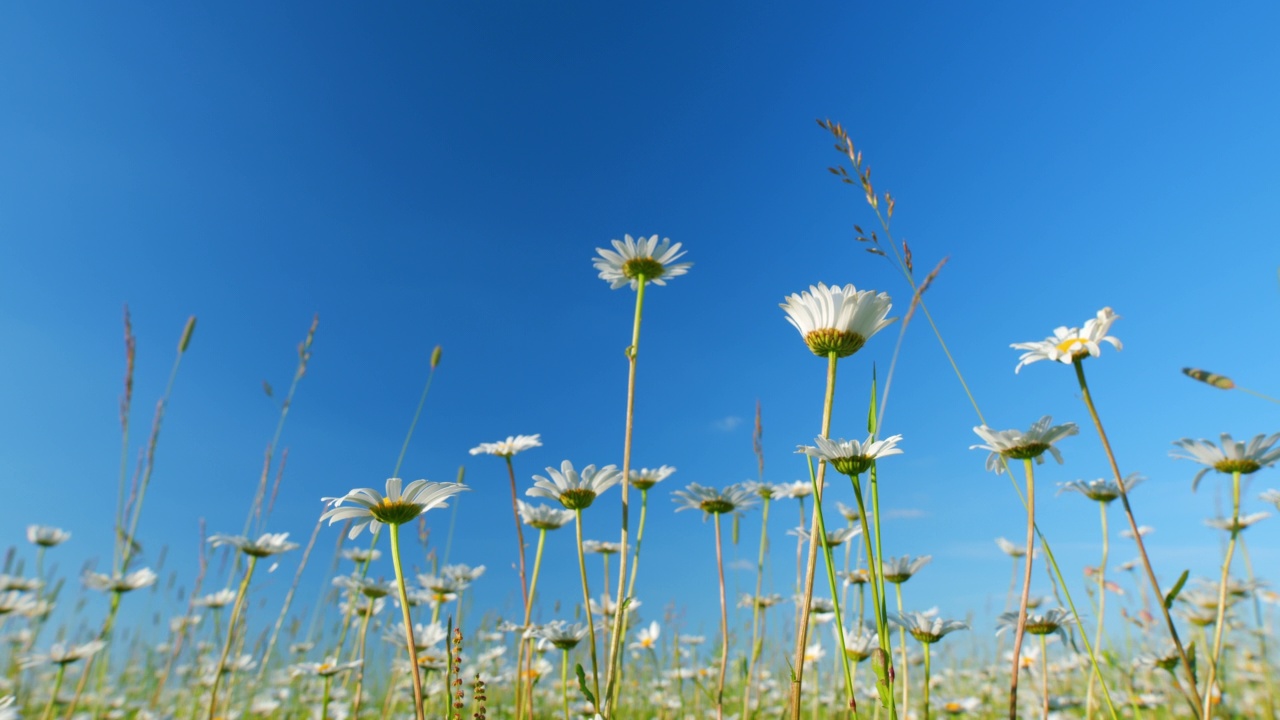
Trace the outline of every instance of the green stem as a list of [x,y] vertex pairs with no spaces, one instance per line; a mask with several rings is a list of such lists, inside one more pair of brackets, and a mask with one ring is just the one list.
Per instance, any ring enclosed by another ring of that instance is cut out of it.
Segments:
[[577,551],[579,562],[584,601],[584,609],[589,631],[590,653],[592,669],[593,692],[598,706],[601,698],[599,691],[599,679],[596,641],[595,624],[591,616],[591,605],[585,556],[583,548],[582,511],[579,507],[575,512],[576,519],[575,526]]
[[49,700],[42,715],[42,720],[50,720],[53,714],[53,709],[64,678],[66,668],[66,664],[59,664],[56,673],[51,695]]
[[[902,700],[904,713],[910,714],[910,686],[909,673],[908,650],[906,640],[906,631],[905,626],[899,626],[899,639],[901,651],[902,668],[901,672],[903,689],[902,694]],[[904,614],[901,585],[901,581],[894,583],[898,615],[901,619]]]
[[[1105,619],[1106,599],[1106,589],[1105,580],[1109,547],[1109,537],[1107,511],[1108,502],[1104,501],[1099,501],[1102,538],[1102,553],[1099,567],[1097,571],[1098,613],[1094,647],[1101,652]],[[1093,712],[1095,700],[1094,689],[1096,677],[1091,674],[1088,679],[1086,699],[1086,717],[1091,717]]]
[[[811,539],[817,536],[820,519],[820,503],[824,482],[827,463],[823,462],[819,464],[815,487],[815,505],[809,533],[811,540],[806,567],[799,622],[796,629],[796,642],[793,679],[791,683],[790,704],[792,720],[799,720],[802,709],[803,675],[813,588],[816,566],[818,544]],[[832,351],[828,356],[828,361],[821,430],[821,436],[825,438],[829,436],[834,397],[838,356]]]
[[1024,458],[1024,467],[1026,475],[1027,527],[1027,552],[1024,567],[1024,579],[1021,593],[1012,653],[1013,659],[1010,685],[1009,720],[1017,720],[1017,696],[1019,675],[1021,666],[1021,650],[1025,633],[1031,576],[1034,555],[1030,550],[1035,540],[1035,522],[1034,518],[1035,504],[1034,461],[1030,458]]
[[[525,613],[523,626],[526,632],[530,626],[532,605],[534,601],[536,589],[547,531],[545,527],[539,529],[539,537],[536,549],[534,566],[529,588],[528,603]],[[530,717],[534,717],[532,677],[533,653],[530,639],[526,638],[522,634],[519,658],[523,658],[527,666],[529,682],[525,685],[527,698],[517,698],[517,708],[526,702]],[[517,670],[521,667],[518,661]],[[521,687],[519,682],[517,688]]]
[[1225,634],[1224,630],[1230,568],[1239,533],[1240,491],[1240,472],[1235,470],[1232,474],[1233,499],[1232,528],[1221,571],[1218,596],[1213,645],[1202,705],[1202,717],[1207,718],[1211,717],[1213,689],[1217,678],[1217,670],[1220,664],[1223,639]]
[[[1042,720],[1048,720],[1050,708],[1049,683],[1049,671],[1047,655],[1047,642],[1045,634],[1040,634],[1039,639],[1041,651],[1042,700]],[[1091,712],[1086,711],[1086,717],[1091,717]],[[1137,693],[1131,693],[1132,698]]]
[[[390,541],[393,564],[405,630],[405,637],[410,663],[410,670],[413,682],[415,715],[417,720],[425,720],[422,685],[410,611],[399,546],[399,524],[390,524]],[[446,685],[446,695],[449,690]]]
[[227,632],[220,658],[215,667],[215,675],[212,687],[207,718],[211,720],[215,717],[217,705],[218,693],[222,677],[227,672],[225,667],[233,642],[239,619],[252,575],[256,566],[258,558],[251,555],[241,582],[239,586],[228,625]]
[[[1088,387],[1083,368],[1083,358],[1077,356],[1073,363],[1082,396],[1101,440],[1120,493],[1120,498],[1144,567],[1149,582],[1158,600],[1165,598],[1153,569],[1129,501],[1127,490],[1112,449]],[[1178,650],[1182,665],[1190,680],[1189,686],[1196,704],[1193,708],[1198,717],[1209,718],[1208,714],[1202,713],[1201,702],[1206,709],[1209,703],[1201,700],[1195,677],[1192,673],[1190,660],[1178,634],[1169,609],[1164,602],[1158,602],[1172,641]]]
[[762,513],[761,536],[757,564],[757,579],[753,601],[752,628],[752,639],[749,651],[746,684],[744,690],[742,716],[743,720],[751,720],[750,698],[754,682],[756,665],[761,651],[760,630],[760,620],[761,610],[759,601],[762,588],[763,576],[767,547],[767,532],[768,516],[771,497],[765,496],[762,501]]
[[609,695],[605,700],[605,717],[611,719],[615,701],[614,686],[624,660],[621,650],[625,633],[629,593],[624,592],[626,587],[629,532],[629,504],[628,491],[630,480],[637,366],[643,306],[647,279],[642,273],[636,277],[637,291],[631,344],[626,350],[629,366],[621,490],[621,512],[620,555],[617,591],[617,608],[611,633],[608,661],[609,670],[607,684]]
[[569,712],[568,693],[568,673],[569,653],[568,649],[564,649],[562,657],[561,677],[562,695],[562,707],[565,720],[571,720]]
[[[881,536],[880,509],[878,494],[878,470],[874,461],[869,470],[870,489],[871,495],[873,516],[872,521],[875,540],[876,558],[875,569],[873,573],[874,582],[879,586],[879,612],[885,632],[881,639],[882,649],[885,654],[886,660],[891,664],[891,650],[889,646],[889,638],[887,618],[887,592],[884,585],[885,581],[883,570],[883,553]],[[890,720],[897,720],[897,714],[895,702],[892,692],[889,692],[889,702]],[[904,707],[904,714],[910,710]]]
[[[930,720],[930,696],[931,690],[930,686],[931,676],[931,643],[923,643],[924,653],[924,675],[923,702],[924,706],[923,713],[924,720]],[[908,708],[904,702],[904,708]]]
[[824,514],[821,507],[821,501],[817,493],[817,481],[814,471],[812,459],[807,465],[815,492],[815,506],[817,510],[818,532],[816,536],[810,538],[810,543],[819,543],[822,549],[833,605],[840,655],[848,700],[847,705],[857,716],[853,679],[844,639],[842,610],[839,589],[835,574],[833,554],[826,535]]
[[721,654],[716,699],[717,720],[723,720],[724,698],[724,688],[727,671],[729,645],[728,640],[727,605],[724,576],[720,513],[713,513],[714,520],[716,556],[719,586],[719,597],[721,613]]
[[[321,720],[328,720],[327,710],[330,698],[332,676],[327,675],[322,680],[323,684],[321,710]],[[358,699],[359,689],[357,689],[357,699],[353,702],[358,703]],[[353,714],[353,717],[358,717],[358,714]]]
[[[879,647],[885,659],[892,657],[886,616],[882,599],[883,590],[880,581],[883,569],[880,556],[874,549],[872,533],[869,527],[865,503],[859,475],[851,478],[859,511],[859,516],[867,559],[868,575],[868,583],[871,587],[872,601]],[[888,695],[888,703],[891,708],[895,707],[891,691]],[[896,709],[891,711],[896,720]],[[872,662],[878,662],[877,658],[873,657]],[[885,698],[881,698],[882,704]]]

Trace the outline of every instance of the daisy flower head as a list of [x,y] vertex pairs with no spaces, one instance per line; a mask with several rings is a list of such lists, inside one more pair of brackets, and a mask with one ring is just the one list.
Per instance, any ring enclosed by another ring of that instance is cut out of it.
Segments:
[[1205,520],[1205,524],[1211,527],[1225,531],[1237,533],[1269,517],[1271,513],[1265,512],[1259,512],[1245,516],[1241,516],[1237,518],[1213,518]]
[[885,319],[892,305],[889,295],[868,290],[858,291],[852,284],[830,287],[821,283],[802,293],[789,295],[780,307],[786,312],[788,321],[799,331],[812,352],[819,356],[847,357],[858,351],[872,335],[892,323],[896,318]]
[[282,553],[298,548],[298,544],[287,541],[289,532],[275,534],[264,533],[255,541],[251,541],[247,537],[216,534],[210,537],[209,542],[214,547],[229,545],[252,557],[260,558]]
[[482,443],[468,452],[472,455],[488,454],[508,459],[522,451],[542,446],[539,433],[532,435],[524,435],[510,436],[504,440],[491,443]]
[[544,505],[535,505],[521,501],[517,501],[519,512],[524,523],[540,530],[552,530],[557,529],[574,520],[574,514],[572,510],[560,509]]
[[[1079,493],[1090,499],[1098,502],[1109,503],[1121,496],[1119,484],[1112,480],[1096,479],[1091,481],[1077,480],[1060,484],[1059,494],[1070,491]],[[1134,473],[1124,479],[1125,492],[1131,490],[1146,479],[1144,476]]]
[[882,576],[884,581],[894,584],[900,584],[907,581],[932,559],[932,555],[923,555],[913,559],[909,556],[904,556],[900,558],[891,558],[882,562]]
[[36,654],[28,656],[21,664],[29,667],[49,663],[65,666],[92,656],[106,647],[106,642],[95,640],[77,645],[62,643],[54,643],[47,654]]
[[895,613],[888,617],[889,622],[906,630],[913,638],[924,644],[930,644],[940,641],[945,635],[958,630],[967,630],[970,626],[966,622],[954,620],[944,620],[929,613],[913,612]]
[[606,555],[612,555],[617,554],[621,551],[621,547],[620,543],[596,540],[584,540],[583,545],[583,551],[586,553]]
[[742,510],[753,506],[757,499],[753,493],[739,485],[732,485],[719,489],[703,486],[692,482],[686,489],[673,492],[673,501],[682,504],[676,511],[699,509],[708,514],[722,514]]
[[629,645],[629,648],[635,650],[654,650],[661,631],[660,624],[656,621],[652,621],[649,626],[638,631],[634,642]]
[[843,638],[837,637],[837,643],[843,646],[846,655],[856,663],[861,662],[869,657],[877,645],[877,637],[865,628],[859,626],[852,630],[846,630],[834,624],[832,630],[836,633],[843,633]]
[[32,524],[27,527],[27,538],[30,543],[44,548],[53,547],[71,539],[71,533],[55,527],[43,526]]
[[362,665],[362,661],[356,660],[344,663],[339,663],[336,658],[329,658],[321,662],[310,662],[300,663],[290,668],[290,674],[295,677],[305,675],[323,677],[331,677],[343,672],[358,668]]
[[874,441],[870,435],[866,441],[835,439],[820,437],[815,438],[816,447],[798,445],[797,452],[828,462],[840,473],[850,477],[862,474],[868,470],[876,459],[903,453],[895,446],[901,439],[902,435],[895,435],[880,441]]
[[338,498],[323,498],[331,507],[321,515],[321,520],[328,519],[330,525],[341,520],[350,520],[355,522],[349,534],[349,539],[354,539],[367,525],[371,532],[377,532],[383,524],[399,525],[413,520],[426,511],[440,507],[446,507],[447,498],[470,489],[459,483],[430,482],[424,479],[415,480],[402,488],[403,481],[399,478],[389,478],[386,482],[386,496],[373,488],[357,488]]
[[1063,438],[1078,434],[1078,426],[1069,422],[1062,425],[1051,425],[1051,417],[1046,415],[1036,422],[1025,433],[1019,430],[993,430],[985,425],[975,427],[974,431],[987,444],[973,445],[969,449],[984,449],[990,451],[986,464],[986,469],[1000,474],[1004,472],[1004,464],[1000,459],[1035,459],[1038,464],[1044,464],[1043,453],[1049,451],[1060,465],[1063,461],[1060,452],[1053,444]]
[[[1025,632],[1034,635],[1041,635],[1058,634],[1065,643],[1066,639],[1065,627],[1076,621],[1070,611],[1062,608],[1052,608],[1043,613],[1028,613],[1025,622]],[[1009,630],[1016,630],[1019,614],[1015,612],[1005,612],[1000,615],[997,621],[997,635]]]
[[1195,440],[1186,438],[1173,442],[1184,454],[1170,453],[1174,459],[1189,459],[1205,465],[1194,478],[1192,487],[1194,492],[1202,478],[1210,469],[1223,473],[1251,474],[1265,467],[1274,465],[1280,458],[1280,448],[1273,447],[1280,438],[1280,433],[1267,437],[1261,434],[1257,435],[1247,444],[1241,441],[1235,441],[1229,433],[1222,433],[1220,447],[1205,439]]
[[126,575],[115,574],[110,576],[91,572],[85,572],[83,579],[84,584],[89,588],[105,592],[122,593],[154,585],[158,577],[150,568],[143,568]]
[[953,716],[977,712],[982,703],[981,698],[971,696],[958,699],[945,701],[940,704],[939,709],[945,714]]
[[740,483],[740,487],[754,494],[758,497],[764,500],[771,500],[776,497],[787,497],[785,487],[781,485],[772,483],[748,480]]
[[[834,529],[830,530],[825,533],[825,547],[830,548],[838,547],[851,539],[860,535],[862,531],[861,526],[853,526]],[[810,542],[810,535],[808,531],[805,527],[801,526],[787,531],[787,534],[798,537],[805,542]]]
[[[1016,544],[1003,537],[995,538],[995,542],[1001,551],[1013,558],[1021,558],[1026,556],[1027,550],[1025,546]],[[1037,554],[1036,549],[1032,548],[1033,557]]]
[[1280,510],[1280,490],[1270,489],[1259,495],[1259,499],[1265,502],[1273,504]]
[[673,263],[685,254],[680,250],[681,243],[672,244],[666,237],[660,243],[657,235],[636,240],[629,235],[624,235],[624,240],[611,240],[614,250],[597,248],[598,257],[594,261],[594,266],[599,272],[599,277],[610,283],[613,290],[629,284],[633,290],[639,287],[640,278],[658,285],[665,285],[667,278],[686,274],[692,263]]
[[1105,342],[1109,343],[1117,350],[1122,349],[1121,341],[1107,334],[1111,325],[1119,318],[1109,306],[1098,311],[1095,317],[1086,321],[1083,328],[1057,327],[1052,336],[1042,341],[1011,344],[1012,348],[1025,351],[1015,369],[1015,374],[1025,365],[1041,360],[1049,360],[1070,364],[1087,356],[1099,357],[1100,353],[1100,343]]
[[564,460],[559,471],[551,467],[545,468],[551,479],[534,474],[535,486],[526,491],[526,495],[532,497],[543,497],[559,501],[565,508],[576,511],[588,508],[599,495],[622,480],[622,475],[615,465],[609,465],[597,470],[596,465],[589,465],[583,468],[581,473],[577,472],[570,461]]
[[655,469],[645,468],[629,470],[629,481],[631,486],[640,490],[648,490],[656,484],[666,479],[676,471],[675,467],[664,465]]
[[544,639],[550,642],[557,648],[563,650],[570,650],[577,646],[588,634],[589,628],[585,623],[570,624],[562,620],[556,620],[543,625],[532,628],[528,633],[533,636]]

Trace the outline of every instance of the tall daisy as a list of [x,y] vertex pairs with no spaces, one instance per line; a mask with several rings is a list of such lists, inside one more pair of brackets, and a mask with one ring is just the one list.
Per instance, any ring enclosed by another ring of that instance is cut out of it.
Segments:
[[405,632],[406,647],[409,653],[415,705],[415,715],[418,720],[425,720],[421,677],[417,671],[418,661],[399,545],[399,527],[432,509],[444,507],[449,498],[470,488],[458,483],[431,482],[424,479],[416,480],[404,488],[401,478],[390,478],[386,482],[384,495],[374,488],[357,488],[338,498],[324,498],[332,506],[321,515],[321,520],[328,519],[330,525],[341,520],[348,520],[354,523],[348,537],[354,539],[367,525],[374,534],[385,524],[390,527],[390,543]]
[[[820,437],[829,438],[834,395],[837,361],[858,352],[872,336],[893,322],[887,315],[892,306],[889,295],[869,290],[858,291],[854,285],[834,286],[818,283],[807,291],[788,296],[780,306],[786,314],[787,321],[798,331],[811,352],[827,359],[827,378]],[[818,542],[810,544],[803,582],[803,596],[797,619],[796,640],[789,705],[790,718],[798,720],[802,708],[803,673],[808,643],[809,615],[819,546],[826,543]],[[821,526],[821,495],[825,480],[826,462],[821,462],[813,479],[815,504],[809,534],[819,537],[826,532]],[[896,720],[896,713],[890,700],[890,717]]]
[[1055,329],[1053,335],[1041,341],[1011,344],[1012,348],[1025,351],[1014,371],[1019,372],[1022,366],[1042,360],[1047,360],[1070,364],[1087,356],[1098,357],[1101,351],[1100,344],[1104,342],[1111,344],[1116,350],[1122,349],[1122,343],[1116,338],[1108,335],[1111,326],[1120,316],[1116,315],[1110,307],[1104,307],[1092,318],[1085,322],[1083,327],[1069,327],[1061,326]]

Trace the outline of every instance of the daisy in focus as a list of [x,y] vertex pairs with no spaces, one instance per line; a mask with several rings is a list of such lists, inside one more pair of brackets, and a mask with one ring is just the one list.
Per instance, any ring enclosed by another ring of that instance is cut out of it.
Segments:
[[615,465],[609,465],[597,470],[596,465],[587,465],[579,474],[570,461],[564,460],[559,471],[549,467],[546,470],[550,478],[534,475],[535,486],[526,491],[526,495],[532,497],[542,497],[559,501],[568,510],[578,510],[585,509],[593,503],[597,496],[621,481],[622,475]]
[[819,284],[802,293],[789,295],[780,307],[786,312],[788,321],[799,331],[810,349],[815,355],[845,357],[856,353],[870,337],[893,322],[896,318],[885,319],[892,306],[890,297],[885,293],[876,293],[870,290],[858,291],[852,283],[841,287]]
[[1119,318],[1110,307],[1104,307],[1081,328],[1061,326],[1055,329],[1053,336],[1041,341],[1011,344],[1012,348],[1025,351],[1015,369],[1015,373],[1019,372],[1021,367],[1040,360],[1049,360],[1069,364],[1088,356],[1098,357],[1100,353],[1100,343],[1105,342],[1111,344],[1117,351],[1123,348],[1118,339],[1107,334],[1112,324]]
[[1062,464],[1063,460],[1059,451],[1053,444],[1063,438],[1078,434],[1078,428],[1073,422],[1055,426],[1051,424],[1051,417],[1046,415],[1036,422],[1025,433],[1016,429],[996,431],[985,425],[976,427],[974,431],[986,444],[970,446],[970,449],[983,449],[991,451],[986,463],[986,469],[1000,474],[1004,472],[1004,464],[1000,458],[1015,459],[1035,459],[1038,464],[1043,464],[1043,453],[1049,451],[1058,463]]
[[509,458],[523,451],[542,446],[539,433],[532,435],[524,435],[510,436],[504,440],[491,443],[482,443],[468,452],[472,455],[487,454],[505,458]]
[[838,439],[834,440],[819,436],[815,438],[816,446],[798,446],[797,452],[828,462],[841,474],[852,477],[867,471],[875,460],[879,458],[903,453],[895,446],[901,439],[902,435],[895,435],[880,441],[873,441],[871,435],[864,441]]
[[389,478],[386,482],[386,496],[372,488],[357,488],[338,498],[322,498],[332,507],[321,515],[321,520],[328,519],[330,525],[341,520],[351,520],[355,522],[348,536],[352,540],[368,525],[371,532],[377,532],[383,524],[398,525],[414,520],[423,513],[434,508],[446,507],[447,498],[470,489],[459,483],[430,482],[424,479],[415,480],[402,489],[402,478]]
[[1188,459],[1205,465],[1194,478],[1192,487],[1194,491],[1205,474],[1211,469],[1224,473],[1251,474],[1265,467],[1273,466],[1280,458],[1280,448],[1273,447],[1280,438],[1280,433],[1267,437],[1261,434],[1257,435],[1247,444],[1241,441],[1235,441],[1229,433],[1222,433],[1220,447],[1207,440],[1194,440],[1186,438],[1173,442],[1184,454],[1170,453],[1174,459]]
[[611,240],[614,250],[597,248],[598,257],[593,261],[600,278],[610,283],[613,290],[629,284],[632,289],[637,289],[641,280],[664,286],[667,278],[686,274],[692,263],[674,263],[686,253],[680,251],[681,243],[672,244],[665,237],[660,243],[657,235],[636,240],[629,235],[624,235],[624,240]]

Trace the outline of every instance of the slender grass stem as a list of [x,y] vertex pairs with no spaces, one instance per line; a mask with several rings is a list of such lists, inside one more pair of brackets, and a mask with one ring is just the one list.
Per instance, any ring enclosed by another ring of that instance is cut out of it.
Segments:
[[[923,716],[924,720],[930,720],[931,704],[930,706],[931,692],[931,643],[923,643],[924,657],[924,675],[923,698]],[[904,703],[904,709],[909,711],[909,707]]]
[[591,601],[583,543],[582,520],[582,510],[578,507],[575,511],[576,520],[575,524],[577,552],[578,556],[583,593],[584,610],[588,626],[592,672],[593,692],[598,707],[600,703],[598,661],[597,656],[595,624],[591,616]]
[[815,491],[815,508],[817,509],[818,533],[810,538],[811,543],[821,544],[833,604],[839,649],[848,700],[847,707],[853,710],[856,717],[856,703],[852,673],[844,640],[842,610],[839,589],[836,578],[832,551],[825,530],[825,521],[817,488],[817,481],[814,471],[812,460],[807,463],[811,482]]
[[[1102,551],[1100,563],[1097,572],[1097,591],[1098,595],[1097,612],[1097,627],[1095,633],[1094,647],[1099,653],[1102,648],[1102,642],[1105,623],[1106,597],[1106,572],[1108,560],[1109,540],[1107,509],[1108,505],[1107,501],[1099,501],[1101,530],[1102,536]],[[1086,702],[1086,717],[1091,717],[1095,706],[1096,699],[1094,693],[1096,676],[1090,674],[1087,681]]]
[[724,712],[724,689],[727,672],[729,645],[727,613],[727,603],[725,587],[720,513],[713,513],[714,521],[716,554],[721,622],[721,655],[716,697],[716,704],[717,720],[723,720]]
[[[816,566],[818,543],[811,540],[818,536],[819,523],[821,519],[819,505],[825,480],[826,462],[819,463],[814,489],[815,505],[809,533],[811,539],[805,572],[800,619],[797,625],[794,670],[790,693],[791,720],[799,720],[802,709],[803,675],[813,588]],[[832,352],[828,354],[828,362],[821,429],[821,436],[825,438],[829,436],[836,380],[837,354]]]
[[422,685],[412,621],[403,570],[399,545],[399,525],[390,523],[390,541],[393,564],[405,630],[405,638],[413,684],[415,716],[418,720],[425,720]]
[[1156,597],[1172,641],[1178,650],[1182,665],[1190,680],[1189,686],[1196,704],[1195,709],[1199,717],[1208,718],[1207,710],[1209,702],[1201,700],[1197,684],[1187,652],[1180,639],[1168,607],[1162,601],[1164,597],[1154,571],[1128,497],[1126,486],[1107,435],[1103,427],[1084,374],[1082,357],[1075,357],[1073,364],[1083,399],[1100,438],[1118,487],[1122,504],[1147,577]]
[[615,614],[607,660],[609,669],[607,683],[609,694],[605,701],[604,717],[611,718],[615,700],[614,694],[615,678],[620,672],[624,658],[621,652],[622,638],[625,633],[629,594],[626,590],[627,570],[627,560],[629,548],[629,489],[633,436],[636,380],[643,306],[647,281],[643,273],[636,276],[637,290],[631,343],[626,350],[629,366],[622,471],[621,496],[620,562],[617,591],[617,610]]
[[771,500],[771,495],[762,498],[762,510],[761,533],[757,562],[757,576],[754,595],[752,599],[753,610],[752,615],[752,639],[748,654],[747,676],[744,691],[741,717],[745,720],[750,720],[751,716],[750,700],[755,678],[756,664],[762,651],[762,644],[760,636],[760,627],[762,610],[760,606],[765,560],[768,547],[768,537],[767,533],[768,517]]
[[214,679],[210,694],[209,708],[207,716],[208,720],[214,720],[216,713],[219,689],[223,675],[227,673],[226,663],[231,650],[249,584],[258,560],[257,556],[250,555],[245,571],[238,589],[236,597],[228,624],[226,637],[221,651],[219,660],[214,669]]
[[[535,559],[529,589],[529,602],[526,607],[523,626],[525,633],[530,628],[532,605],[535,595],[547,532],[545,527],[539,529],[539,537],[535,553]],[[528,671],[527,675],[531,680],[533,663],[531,639],[524,636],[523,631],[520,639],[521,647],[520,658],[523,658]],[[534,717],[534,702],[533,683],[529,682],[524,686],[527,697],[517,697],[517,707],[527,707],[530,717]],[[517,670],[522,667],[518,662]],[[521,686],[517,684],[517,692]]]
[[[899,626],[899,639],[901,654],[902,705],[904,713],[910,714],[910,687],[908,653],[906,638],[906,630],[904,626]],[[901,582],[894,582],[898,616],[903,617],[904,609],[902,597]]]
[[[1041,652],[1042,703],[1042,720],[1048,720],[1050,709],[1049,680],[1049,670],[1047,654],[1047,642],[1045,634],[1039,634],[1039,641]],[[1086,718],[1092,716],[1092,712],[1087,710],[1086,714]]]
[[1030,457],[1023,460],[1026,475],[1027,524],[1027,551],[1024,567],[1024,577],[1019,606],[1012,654],[1013,658],[1010,685],[1009,720],[1018,720],[1017,699],[1018,683],[1021,661],[1021,650],[1026,628],[1027,610],[1033,561],[1033,554],[1030,550],[1035,541],[1035,522],[1034,518],[1035,504],[1034,462]]
[[1231,532],[1221,570],[1216,612],[1214,635],[1209,667],[1202,703],[1202,717],[1207,718],[1211,717],[1213,691],[1220,665],[1226,613],[1230,568],[1240,530],[1239,522],[1240,504],[1240,472],[1236,471],[1232,473],[1232,497],[1233,503]]

